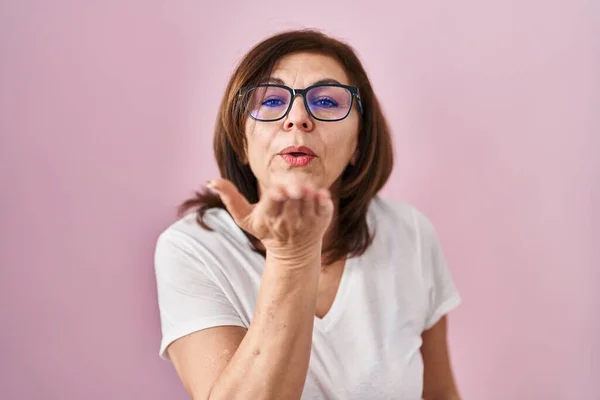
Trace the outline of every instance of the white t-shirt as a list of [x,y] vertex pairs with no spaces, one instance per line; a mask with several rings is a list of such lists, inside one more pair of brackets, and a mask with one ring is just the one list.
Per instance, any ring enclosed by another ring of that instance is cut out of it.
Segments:
[[[445,314],[460,304],[460,296],[453,282],[434,229],[429,220],[413,206],[376,197],[368,208],[368,225],[376,231],[373,243],[361,257],[348,258],[332,308],[322,319],[315,317],[310,363],[302,399],[378,400],[383,399],[420,399],[423,385],[423,364],[420,352],[422,332],[431,327]],[[165,230],[158,239],[155,258],[159,305],[162,329],[160,356],[168,360],[165,348],[176,339],[202,329],[226,325],[249,327],[253,315],[265,259],[250,249],[250,242],[226,211],[212,208],[205,215],[205,222],[216,231],[206,231],[195,222],[195,214],[189,214]]]

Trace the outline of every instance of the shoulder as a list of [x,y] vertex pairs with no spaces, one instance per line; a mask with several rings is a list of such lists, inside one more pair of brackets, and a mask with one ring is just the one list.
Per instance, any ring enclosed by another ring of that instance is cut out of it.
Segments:
[[204,223],[212,229],[206,229],[199,224],[196,213],[190,213],[174,222],[159,234],[156,244],[156,252],[160,253],[176,251],[184,253],[204,261],[212,254],[232,251],[232,247],[248,247],[248,239],[226,211],[218,208],[206,210],[203,219]]
[[414,205],[404,201],[386,198],[377,195],[372,201],[369,208],[368,215],[369,222],[379,229],[390,230],[390,233],[396,233],[405,232],[421,240],[429,240],[435,236],[435,231],[429,217]]

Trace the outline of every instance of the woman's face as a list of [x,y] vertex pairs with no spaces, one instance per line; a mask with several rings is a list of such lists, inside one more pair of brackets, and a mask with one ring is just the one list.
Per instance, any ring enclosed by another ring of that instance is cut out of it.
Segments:
[[[312,118],[305,107],[302,96],[297,96],[293,101],[290,111],[283,119],[271,122],[264,122],[248,117],[245,124],[247,144],[246,155],[251,169],[258,180],[260,192],[276,183],[283,183],[295,178],[305,180],[317,187],[332,188],[346,167],[356,157],[360,114],[355,100],[349,115],[343,120],[332,122],[321,121]],[[276,63],[271,76],[271,83],[282,84],[294,89],[302,89],[324,80],[336,81],[345,85],[351,84],[342,66],[332,57],[310,53],[295,53],[284,57]],[[295,152],[290,155],[290,146],[308,148],[300,149],[300,153],[312,152],[315,156],[304,156]]]

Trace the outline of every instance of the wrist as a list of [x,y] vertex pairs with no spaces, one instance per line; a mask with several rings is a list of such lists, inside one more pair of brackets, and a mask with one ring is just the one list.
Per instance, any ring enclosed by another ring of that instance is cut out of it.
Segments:
[[318,241],[319,242],[278,246],[266,246],[266,260],[272,262],[276,262],[277,264],[287,266],[293,268],[299,268],[304,266],[309,267],[317,264],[320,268],[321,262],[322,242]]

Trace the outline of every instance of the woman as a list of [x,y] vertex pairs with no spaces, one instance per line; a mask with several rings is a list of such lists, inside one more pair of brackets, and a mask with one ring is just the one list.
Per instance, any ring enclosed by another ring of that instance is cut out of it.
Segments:
[[445,314],[461,303],[432,226],[425,216],[409,204],[384,200],[377,196],[393,169],[390,132],[363,67],[349,46],[313,30],[278,33],[257,45],[244,57],[228,84],[216,126],[214,148],[222,178],[209,182],[208,189],[182,205],[182,211],[197,208],[170,227],[158,238],[155,261],[162,330],[161,357],[171,360],[188,393],[195,399],[459,399],[447,351]]

